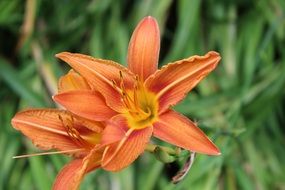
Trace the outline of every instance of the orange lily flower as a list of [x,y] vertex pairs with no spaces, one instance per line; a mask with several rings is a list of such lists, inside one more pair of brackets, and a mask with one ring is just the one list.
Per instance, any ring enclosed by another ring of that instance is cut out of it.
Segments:
[[[82,179],[86,173],[94,170],[100,166],[102,157],[103,150],[98,145],[101,139],[102,133],[104,126],[102,123],[88,120],[73,114],[71,112],[57,109],[31,109],[17,113],[12,120],[12,124],[14,128],[21,131],[25,135],[32,140],[34,144],[43,150],[57,149],[59,152],[51,152],[43,153],[41,155],[47,154],[60,153],[72,155],[75,159],[65,166],[58,175],[53,186],[53,190],[66,190],[64,189],[74,190],[78,188]],[[62,77],[59,82],[59,92],[67,92],[77,90],[86,90],[91,89],[85,79],[75,72],[71,70],[68,74]],[[18,156],[21,157],[39,155],[41,154],[33,154],[31,155]]]
[[82,76],[86,79],[92,88],[92,90],[88,89],[64,92],[54,96],[54,100],[62,105],[68,110],[74,114],[93,121],[105,121],[106,125],[104,129],[101,144],[105,146],[101,164],[104,169],[112,171],[118,171],[132,163],[145,149],[152,135],[153,136],[187,150],[210,155],[219,155],[220,151],[196,125],[196,124],[184,116],[172,110],[171,107],[183,99],[188,92],[192,89],[208,74],[215,68],[221,58],[218,53],[212,51],[203,56],[194,56],[168,64],[160,69],[158,69],[158,63],[160,44],[160,34],[157,22],[153,17],[145,17],[138,25],[133,34],[129,45],[128,54],[128,69],[112,61],[93,58],[85,55],[66,52],[57,54],[56,56],[66,62]]

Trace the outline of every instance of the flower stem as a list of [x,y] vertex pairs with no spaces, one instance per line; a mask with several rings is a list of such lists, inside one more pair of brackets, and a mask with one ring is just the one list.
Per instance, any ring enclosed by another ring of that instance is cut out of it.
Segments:
[[180,154],[180,150],[171,148],[169,147],[162,146],[153,144],[148,144],[145,150],[149,152],[154,153],[155,149],[159,147],[161,149],[170,155],[174,156],[178,156]]

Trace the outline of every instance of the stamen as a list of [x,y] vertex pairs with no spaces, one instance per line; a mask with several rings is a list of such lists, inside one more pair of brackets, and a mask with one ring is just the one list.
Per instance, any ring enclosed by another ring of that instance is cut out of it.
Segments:
[[[151,115],[151,111],[148,107],[147,110],[148,111],[143,110],[140,105],[139,100],[138,94],[139,90],[143,88],[140,83],[138,75],[135,76],[135,80],[134,89],[132,97],[131,96],[127,91],[124,82],[124,77],[122,71],[119,71],[120,82],[120,86],[119,86],[122,98],[122,100],[128,111],[130,115],[138,120],[143,120],[147,118]],[[114,80],[113,82],[114,86],[118,86]]]
[[128,100],[127,94],[124,92],[122,94],[122,98],[125,105],[128,109],[132,109],[132,108],[129,101]]
[[66,118],[66,119],[64,122],[63,119],[60,114],[59,117],[60,121],[61,119],[62,124],[66,129],[66,131],[68,135],[74,143],[78,145],[79,146],[89,149],[92,149],[92,145],[83,139],[80,134],[74,127],[74,118],[71,116],[70,118],[72,119]]
[[22,158],[26,158],[35,156],[50,155],[58,154],[71,153],[79,152],[85,150],[83,149],[73,149],[73,150],[57,151],[50,152],[46,152],[38,153],[30,154],[15,156],[11,157],[14,159]]
[[137,93],[137,89],[138,91],[137,86],[135,86],[134,91],[134,101],[135,107],[139,107]]
[[119,71],[120,79],[120,85],[122,97],[124,103],[128,109],[134,109],[135,107],[133,106],[134,104],[133,100],[131,98],[127,92],[126,91],[125,84],[124,86],[123,74],[121,70]]
[[121,70],[119,72],[121,80],[122,78],[123,80],[123,75]]
[[123,93],[126,93],[126,89],[124,84],[122,71],[121,70],[119,71],[120,77],[120,86]]
[[112,81],[114,87],[117,87],[116,81],[114,79],[110,80]]
[[127,106],[128,108],[133,110],[134,111],[138,112],[138,113],[146,115],[147,113],[143,110],[141,109],[139,105],[138,100],[136,100],[137,102],[136,104],[135,101],[128,95],[130,94],[124,93],[125,101],[127,102],[128,106]]
[[139,107],[137,94],[138,88],[138,76],[136,75],[135,79],[136,79],[134,87],[134,102],[136,107]]

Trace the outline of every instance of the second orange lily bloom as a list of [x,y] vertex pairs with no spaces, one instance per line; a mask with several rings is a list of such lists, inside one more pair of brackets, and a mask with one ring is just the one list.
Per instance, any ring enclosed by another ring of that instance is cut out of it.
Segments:
[[219,54],[212,51],[203,56],[195,56],[168,64],[160,69],[158,69],[158,63],[160,44],[160,34],[157,22],[153,17],[146,17],[139,23],[134,32],[129,45],[128,56],[128,69],[112,61],[93,58],[85,55],[65,52],[57,54],[56,56],[66,62],[76,71],[88,81],[92,89],[77,90],[60,93],[54,96],[54,100],[73,113],[84,118],[94,121],[100,121],[106,123],[106,128],[104,129],[101,141],[101,145],[106,146],[102,158],[101,166],[106,170],[117,171],[122,169],[134,161],[145,149],[152,135],[162,140],[187,150],[210,155],[219,155],[220,151],[194,123],[186,117],[172,110],[171,107],[183,99],[188,92],[192,89],[209,73],[216,67],[220,59]]
[[[67,189],[72,190],[78,189],[81,181],[86,173],[94,170],[100,167],[104,148],[99,145],[105,125],[100,122],[92,121],[76,115],[66,110],[52,109],[30,109],[28,110],[22,111],[16,114],[12,120],[13,127],[22,132],[26,136],[31,139],[36,146],[43,150],[57,149],[57,152],[48,152],[42,154],[48,154],[59,153],[71,155],[74,159],[63,168],[58,175],[54,183],[53,188],[55,190],[63,190]],[[71,91],[91,89],[83,77],[71,70],[68,74],[62,77],[59,82],[59,92],[64,93]],[[42,155],[41,154],[24,155],[24,156]]]

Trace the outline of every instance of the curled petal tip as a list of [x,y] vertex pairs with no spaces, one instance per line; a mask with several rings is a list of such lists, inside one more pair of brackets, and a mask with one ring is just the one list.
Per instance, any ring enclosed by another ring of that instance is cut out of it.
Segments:
[[208,57],[213,56],[211,57],[216,57],[221,58],[220,53],[219,53],[215,51],[210,51],[204,56]]
[[215,60],[216,58],[216,62],[219,62],[221,59],[221,57],[219,53],[215,51],[211,51],[206,54],[209,56],[213,56],[214,58]]
[[210,51],[207,53],[214,55],[220,56],[220,54],[218,52],[214,51]]
[[65,56],[72,54],[68,52],[62,52],[58,53],[54,56],[60,59],[64,58],[62,57],[67,57]]
[[157,30],[156,32],[158,31],[159,32],[158,24],[156,19],[155,18],[151,16],[146,16],[148,17],[143,18],[139,24],[138,23],[138,27],[140,25],[141,27],[145,27],[145,28],[149,27],[150,28],[154,28],[151,30]]
[[150,21],[157,22],[155,18],[151,16],[148,16],[143,19],[144,20]]
[[218,148],[216,146],[214,151],[213,149],[213,153],[209,155],[217,156],[220,156],[222,154]]
[[16,126],[17,122],[17,121],[15,117],[16,117],[16,115],[12,118],[11,123],[13,127],[13,128],[17,129],[17,124]]
[[60,99],[58,97],[59,94],[54,95],[52,96],[52,100],[57,103],[60,104]]
[[210,143],[209,142],[208,148],[209,148],[207,152],[203,153],[211,156],[217,156],[221,155],[221,153],[218,147],[209,139],[208,139]]
[[60,58],[63,54],[63,52],[59,53],[58,52],[55,56],[55,57]]

